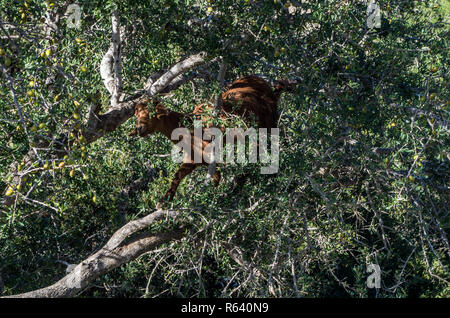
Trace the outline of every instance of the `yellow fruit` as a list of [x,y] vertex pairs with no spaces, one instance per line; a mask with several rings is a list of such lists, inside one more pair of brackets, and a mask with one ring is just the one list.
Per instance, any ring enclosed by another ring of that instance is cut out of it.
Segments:
[[413,159],[416,160],[418,159],[418,155],[414,155]]
[[86,141],[84,136],[82,135],[79,137],[79,141],[83,143]]
[[207,12],[210,13],[214,10],[213,9],[212,7],[208,7]]
[[63,168],[65,166],[65,162],[63,161],[64,162],[60,162],[58,166],[59,168]]
[[285,53],[286,49],[283,47],[280,49],[281,53]]
[[58,102],[60,99],[61,94],[57,94],[54,98],[54,102]]
[[49,164],[46,162],[43,166],[43,167],[45,170],[49,169]]
[[265,25],[263,29],[265,30],[263,31],[268,31],[266,32],[270,31],[270,27],[266,25],[266,27]]
[[393,122],[392,124],[391,122],[391,127],[395,127],[396,125],[397,124]]
[[92,200],[95,204],[97,201],[97,197],[95,195],[92,197]]
[[45,50],[45,57],[47,57],[47,58],[51,55],[51,51],[52,50],[49,49]]
[[16,190],[19,191],[21,190],[21,186],[19,183],[16,187]]
[[80,69],[83,73],[87,72],[87,68],[85,66],[81,66]]
[[0,48],[0,56],[2,56],[6,55],[6,53],[4,49],[2,48]]
[[438,67],[437,66],[433,66],[430,70],[433,74],[434,73],[438,71]]
[[414,182],[414,178],[411,174],[409,177],[409,181]]
[[71,178],[72,177],[73,178],[75,174],[75,171],[73,170],[71,170],[69,174]]
[[74,113],[73,115],[74,119],[79,120],[80,118],[80,114],[78,113]]
[[4,63],[6,67],[9,67],[11,64],[11,58],[7,56],[5,57],[5,61]]
[[79,107],[80,103],[78,101],[74,101],[74,105],[77,107]]
[[13,195],[14,191],[12,187],[9,187],[5,193],[6,196],[10,196]]
[[33,80],[29,82],[29,87],[34,87],[35,85],[34,81]]
[[430,100],[434,100],[436,96],[436,94],[435,93],[431,93],[429,96]]
[[35,96],[35,91],[36,90],[32,89],[27,92],[27,96],[31,97]]
[[78,38],[75,39],[75,40],[78,44],[82,42],[82,39]]
[[89,179],[88,175],[84,174],[83,175],[83,180],[88,180]]

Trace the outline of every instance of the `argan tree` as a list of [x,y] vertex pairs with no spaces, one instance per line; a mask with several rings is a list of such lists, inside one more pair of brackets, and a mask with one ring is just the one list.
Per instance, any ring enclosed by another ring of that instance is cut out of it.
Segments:
[[[5,296],[28,297],[354,297],[449,297],[449,250],[449,137],[448,40],[450,7],[447,1],[382,0],[378,1],[282,1],[244,0],[102,1],[0,0],[0,192],[0,292]],[[223,181],[217,189],[205,180],[209,168],[199,169],[181,184],[174,201],[156,211],[155,206],[167,188],[178,165],[170,160],[171,142],[158,135],[142,138],[127,137],[134,126],[134,106],[143,99],[158,98],[171,109],[189,114],[195,105],[208,102],[221,108],[217,97],[227,83],[247,74],[258,74],[273,84],[278,78],[293,79],[298,83],[294,92],[284,95],[279,103],[281,136],[279,173],[261,176],[258,163],[220,166]],[[382,282],[378,289],[367,287],[368,268],[379,267]]]

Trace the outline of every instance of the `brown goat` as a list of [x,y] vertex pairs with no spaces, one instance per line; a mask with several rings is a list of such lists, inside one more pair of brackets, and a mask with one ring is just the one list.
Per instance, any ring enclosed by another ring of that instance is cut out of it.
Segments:
[[[219,118],[225,119],[230,115],[237,115],[249,122],[252,116],[256,118],[256,123],[259,128],[277,128],[278,115],[277,104],[282,92],[286,90],[290,91],[293,87],[291,83],[283,80],[278,82],[273,90],[267,82],[261,78],[256,76],[248,76],[237,80],[230,84],[222,95],[222,108]],[[192,120],[190,115],[194,115],[199,118],[214,106],[210,105],[198,105],[191,114],[183,114],[169,110],[157,100],[153,99],[153,103],[154,115],[150,118],[150,113],[146,104],[138,104],[135,108],[135,112],[137,119],[137,126],[130,134],[130,136],[137,135],[144,137],[157,131],[161,132],[165,136],[170,139],[173,130],[180,127],[184,119]],[[195,163],[190,157],[188,161],[185,160],[176,173],[169,190],[156,206],[159,208],[164,200],[172,200],[180,183],[184,177],[201,165],[207,165],[207,163]],[[195,144],[192,137],[191,153],[197,152],[202,152],[211,141],[201,141],[201,149],[195,149]],[[213,177],[216,187],[220,181],[220,174],[217,169]],[[202,120],[206,121],[209,117],[203,116]]]

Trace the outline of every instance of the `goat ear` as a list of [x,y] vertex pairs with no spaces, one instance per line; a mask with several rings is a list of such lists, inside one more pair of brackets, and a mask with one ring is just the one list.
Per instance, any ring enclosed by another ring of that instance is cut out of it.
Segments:
[[130,132],[128,136],[133,136],[137,135],[137,129],[136,128],[131,132]]

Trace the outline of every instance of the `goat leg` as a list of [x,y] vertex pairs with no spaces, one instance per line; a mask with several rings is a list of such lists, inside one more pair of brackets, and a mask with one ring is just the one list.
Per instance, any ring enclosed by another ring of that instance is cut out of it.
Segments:
[[221,175],[219,171],[217,170],[216,170],[213,176],[214,183],[215,187],[218,187],[219,184],[221,179]]
[[183,163],[180,167],[176,173],[174,178],[169,189],[162,199],[157,204],[156,208],[159,209],[161,208],[164,201],[172,201],[175,194],[179,185],[184,177],[191,173],[197,166],[197,164],[189,163]]

